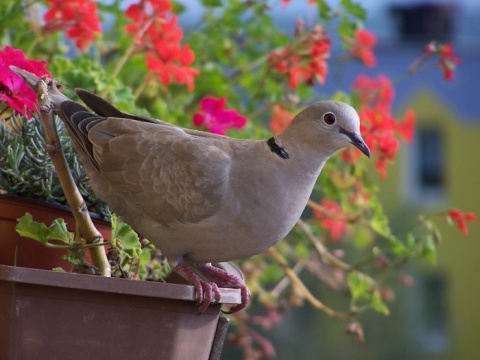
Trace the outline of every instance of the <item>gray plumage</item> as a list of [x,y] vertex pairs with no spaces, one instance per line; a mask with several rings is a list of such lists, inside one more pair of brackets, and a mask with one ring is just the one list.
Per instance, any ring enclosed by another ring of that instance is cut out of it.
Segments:
[[369,157],[369,151],[359,133],[359,118],[355,110],[347,104],[329,101],[315,103],[298,114],[287,128],[268,143],[264,140],[243,140],[177,127],[163,121],[123,113],[101,98],[84,90],[77,90],[77,94],[94,113],[65,97],[53,86],[50,90],[54,110],[64,121],[78,151],[95,193],[139,233],[149,239],[167,256],[173,267],[185,263],[201,268],[205,264],[244,258],[257,254],[276,244],[291,230],[302,213],[322,168],[329,157],[344,147],[356,146]]

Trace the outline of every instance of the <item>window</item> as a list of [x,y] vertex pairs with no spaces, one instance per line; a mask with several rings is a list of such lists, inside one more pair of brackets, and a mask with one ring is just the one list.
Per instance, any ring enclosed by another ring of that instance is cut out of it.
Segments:
[[407,149],[406,164],[406,178],[404,191],[411,202],[428,206],[439,206],[445,199],[445,173],[444,138],[443,133],[441,128],[429,127],[421,127],[417,129],[413,145]]
[[454,29],[454,16],[456,12],[456,6],[453,4],[438,4],[419,1],[417,3],[392,5],[390,9],[397,21],[398,30],[401,40],[408,42],[413,41],[427,42],[433,39],[442,42],[450,40]]
[[421,129],[418,133],[418,143],[419,149],[418,153],[419,157],[418,162],[419,183],[422,189],[426,191],[434,189],[439,189],[443,187],[444,179],[443,162],[444,164],[442,145],[442,137],[440,131],[437,129]]

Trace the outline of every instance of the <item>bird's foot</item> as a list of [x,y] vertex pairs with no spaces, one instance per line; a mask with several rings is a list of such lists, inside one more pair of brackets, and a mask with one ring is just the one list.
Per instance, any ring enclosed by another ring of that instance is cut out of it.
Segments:
[[227,271],[211,265],[210,263],[207,263],[200,267],[201,273],[206,276],[217,280],[222,287],[237,288],[241,290],[241,295],[242,303],[231,308],[229,311],[225,312],[227,314],[231,314],[240,311],[248,305],[250,297],[250,292],[244,282],[239,277],[228,272]]
[[217,284],[213,282],[204,280],[191,269],[183,263],[179,263],[181,264],[176,265],[174,269],[175,271],[187,280],[195,287],[196,292],[196,296],[197,302],[199,306],[198,310],[200,314],[206,311],[206,310],[210,304],[220,302],[221,294]]

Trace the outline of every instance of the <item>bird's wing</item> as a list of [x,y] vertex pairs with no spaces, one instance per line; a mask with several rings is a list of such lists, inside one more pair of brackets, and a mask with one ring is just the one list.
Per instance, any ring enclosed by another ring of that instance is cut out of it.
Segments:
[[64,117],[69,118],[67,123],[79,150],[85,153],[91,163],[97,170],[108,186],[110,198],[119,198],[134,208],[136,214],[148,217],[165,224],[180,223],[195,223],[211,216],[218,211],[222,197],[227,188],[231,162],[229,153],[221,148],[225,141],[204,137],[198,137],[186,133],[183,129],[173,126],[121,118],[107,118],[84,111],[73,102],[69,104],[62,104]]
[[[98,115],[104,117],[113,117],[130,119],[145,122],[160,124],[167,126],[176,127],[176,126],[158,119],[140,115],[136,115],[123,112],[117,108],[111,103],[92,92],[82,89],[77,88],[76,93],[85,104],[94,112]],[[212,133],[184,128],[183,130],[188,134],[200,137],[223,139],[224,136]]]

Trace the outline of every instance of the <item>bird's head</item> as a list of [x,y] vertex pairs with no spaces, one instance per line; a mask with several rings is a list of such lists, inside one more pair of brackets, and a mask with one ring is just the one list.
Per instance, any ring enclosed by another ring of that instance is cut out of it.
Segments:
[[343,148],[352,146],[357,148],[368,157],[370,157],[370,151],[361,136],[360,131],[360,120],[356,111],[349,105],[344,103],[332,101],[320,101],[308,107],[299,113],[292,122],[291,126],[294,131],[300,134],[302,141],[313,146],[318,146],[330,155]]

